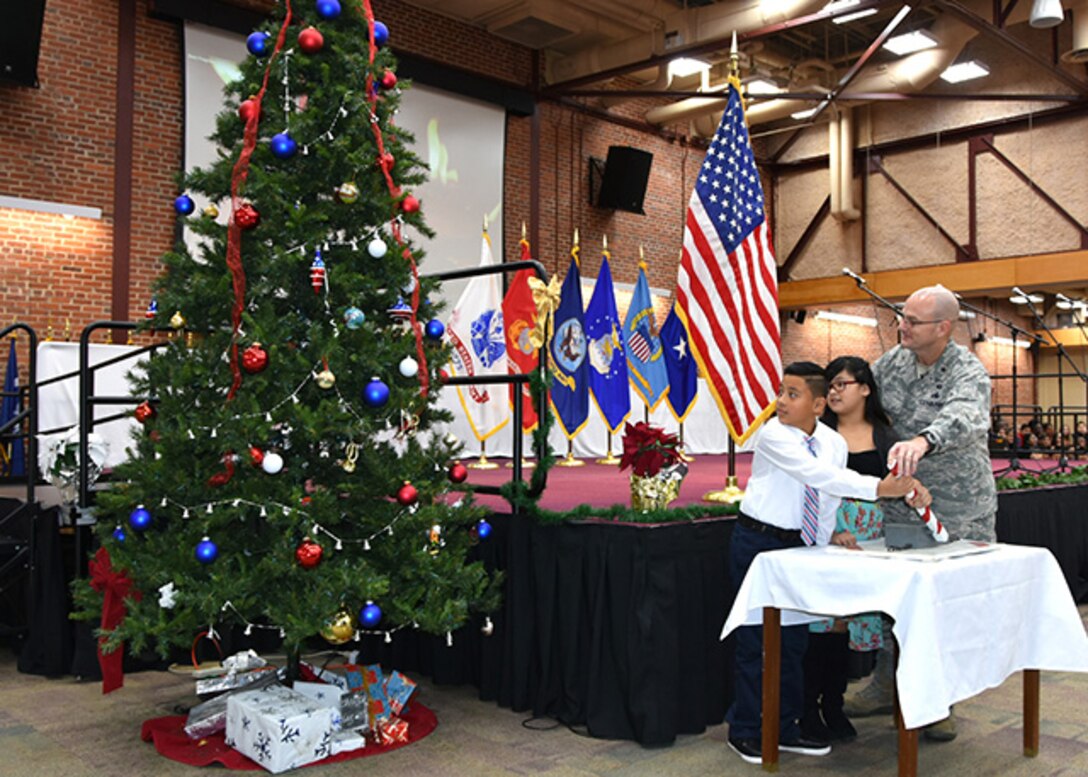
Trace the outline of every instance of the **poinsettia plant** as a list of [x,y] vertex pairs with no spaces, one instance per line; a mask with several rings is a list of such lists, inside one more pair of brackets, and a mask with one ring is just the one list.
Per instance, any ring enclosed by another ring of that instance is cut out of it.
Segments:
[[654,477],[665,467],[676,464],[680,459],[678,435],[667,433],[662,429],[643,422],[639,422],[634,425],[626,423],[623,441],[623,453],[620,463],[620,471],[632,466],[634,474],[643,477]]

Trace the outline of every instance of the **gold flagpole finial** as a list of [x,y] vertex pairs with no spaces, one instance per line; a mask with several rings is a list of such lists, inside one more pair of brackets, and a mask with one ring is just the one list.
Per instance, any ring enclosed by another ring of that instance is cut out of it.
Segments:
[[645,271],[648,267],[645,258],[644,246],[640,242],[639,247],[639,267]]
[[527,230],[526,228],[526,224],[523,220],[521,227],[521,239],[524,240],[526,239]]
[[602,242],[603,250],[606,251],[608,250],[608,242],[607,235],[605,234],[603,235],[602,236]]
[[736,31],[734,30],[732,34],[730,53],[730,76],[739,80],[739,54]]
[[484,214],[483,219],[483,231],[486,232],[488,231],[488,222],[489,222],[487,214]]
[[578,247],[579,244],[579,232],[578,228],[575,228],[573,238],[573,244]]

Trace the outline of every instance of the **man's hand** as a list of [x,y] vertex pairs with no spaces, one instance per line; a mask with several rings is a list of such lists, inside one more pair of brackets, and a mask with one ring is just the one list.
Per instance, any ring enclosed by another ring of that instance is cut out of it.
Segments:
[[890,450],[887,463],[889,470],[895,470],[898,476],[905,478],[911,477],[915,474],[918,463],[929,449],[929,443],[923,436],[917,436],[909,440],[896,443]]
[[855,535],[848,531],[842,531],[833,533],[830,540],[830,544],[843,547],[857,549],[858,545]]
[[877,492],[877,498],[893,498],[904,497],[908,493],[917,485],[917,481],[910,477],[898,477],[895,475],[889,474],[882,479],[878,485]]

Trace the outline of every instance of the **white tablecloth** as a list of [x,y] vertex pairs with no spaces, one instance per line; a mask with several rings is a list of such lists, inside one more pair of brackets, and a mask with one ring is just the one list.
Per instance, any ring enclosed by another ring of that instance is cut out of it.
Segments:
[[951,705],[1002,683],[1013,673],[1025,669],[1088,671],[1088,636],[1059,567],[1048,549],[998,544],[992,551],[978,555],[935,561],[916,561],[825,547],[798,548],[762,553],[756,557],[736,597],[721,634],[722,638],[741,625],[760,625],[764,606],[781,608],[783,625],[812,619],[803,613],[842,616],[880,610],[895,619],[894,632],[901,649],[896,679],[905,726],[913,729],[947,717]]

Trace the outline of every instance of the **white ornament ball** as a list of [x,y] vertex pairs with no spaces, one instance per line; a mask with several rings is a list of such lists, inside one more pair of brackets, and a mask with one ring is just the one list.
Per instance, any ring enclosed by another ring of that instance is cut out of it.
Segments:
[[411,378],[416,376],[419,370],[419,366],[415,359],[409,356],[403,359],[399,364],[399,370],[401,375],[407,378]]
[[378,259],[384,257],[388,250],[387,243],[379,237],[374,237],[369,243],[367,247],[368,252],[373,258]]
[[272,452],[266,452],[261,464],[262,468],[267,474],[274,475],[282,471],[284,464],[283,458],[278,453]]

